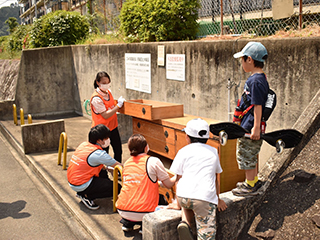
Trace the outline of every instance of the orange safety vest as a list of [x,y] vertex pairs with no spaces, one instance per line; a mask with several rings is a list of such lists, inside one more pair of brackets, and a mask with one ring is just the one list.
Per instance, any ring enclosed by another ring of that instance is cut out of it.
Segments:
[[94,176],[98,177],[100,172],[103,167],[103,163],[98,166],[90,166],[88,163],[88,157],[95,151],[99,149],[102,150],[100,146],[92,144],[88,142],[82,142],[78,147],[74,153],[70,161],[67,171],[67,178],[69,183],[76,186],[79,186],[87,182]]
[[153,212],[158,205],[159,199],[159,193],[158,182],[152,182],[148,175],[146,171],[146,164],[149,157],[148,155],[142,155],[129,158],[124,164],[123,175],[123,185],[117,201],[115,206],[120,210],[124,211],[141,212]]
[[110,117],[106,119],[99,113],[97,113],[95,112],[91,103],[92,99],[95,97],[100,97],[104,104],[107,110],[113,109],[115,107],[114,100],[114,99],[110,91],[108,89],[109,98],[108,100],[95,91],[91,97],[90,103],[91,107],[92,122],[92,126],[90,127],[93,127],[99,124],[102,124],[108,127],[110,131],[114,130],[118,125],[117,115],[115,114]]

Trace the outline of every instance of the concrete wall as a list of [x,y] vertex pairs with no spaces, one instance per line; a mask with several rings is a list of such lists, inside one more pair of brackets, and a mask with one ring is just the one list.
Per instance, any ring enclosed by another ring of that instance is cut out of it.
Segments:
[[[128,100],[142,98],[184,104],[184,113],[228,122],[228,91],[227,87],[228,79],[235,83],[238,87],[233,86],[230,92],[230,104],[232,113],[236,100],[241,94],[245,80],[248,76],[241,68],[239,61],[233,58],[233,54],[241,49],[249,40],[167,42],[155,43],[99,45],[87,45],[69,46],[28,50],[24,50],[21,58],[16,97],[17,109],[23,106],[25,114],[50,114],[58,112],[72,112],[83,113],[83,102],[91,97],[93,90],[93,82],[97,72],[103,70],[108,72],[111,77],[112,83],[111,89],[115,98],[123,96]],[[267,75],[270,86],[278,94],[278,104],[268,123],[267,131],[285,128],[291,128],[320,87],[319,51],[320,45],[320,38],[289,38],[287,39],[259,39],[268,49],[269,56],[264,69]],[[125,53],[151,53],[152,77],[151,81],[152,87],[151,94],[126,89],[125,74]],[[157,45],[164,45],[166,54],[186,54],[186,82],[167,80],[165,67],[158,67],[157,62]],[[274,150],[264,142],[260,156],[262,164],[266,161]]]
[[[64,119],[59,119],[61,120],[48,121],[41,123],[35,123],[23,125],[21,127],[21,131],[23,146],[25,154],[36,153],[48,151],[58,150],[59,146],[59,142],[61,133],[65,132],[65,128]],[[61,142],[62,146],[63,148],[63,142]]]
[[62,47],[60,48],[45,48],[34,50],[24,50],[21,59],[19,74],[15,97],[17,108],[23,108],[25,114],[31,114],[35,116],[38,114],[48,113],[49,114],[56,113],[73,112],[80,109],[78,91],[75,84],[76,82],[73,64],[73,59],[72,52],[70,47]]

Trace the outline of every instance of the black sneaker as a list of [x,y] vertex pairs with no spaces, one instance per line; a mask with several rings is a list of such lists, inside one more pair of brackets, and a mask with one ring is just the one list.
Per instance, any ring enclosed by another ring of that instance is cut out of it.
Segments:
[[90,200],[86,198],[83,196],[77,195],[77,197],[79,197],[86,207],[92,210],[96,210],[99,209],[100,206],[96,204],[95,204],[93,200]]
[[122,222],[122,230],[126,232],[134,231],[133,230],[134,226],[136,225],[140,225],[143,223],[141,222],[135,222],[122,218],[120,221],[121,224]]
[[242,183],[238,185],[240,186],[236,187],[238,188],[232,189],[232,193],[237,196],[254,196],[259,194],[258,190],[261,186],[261,184],[257,184],[258,182],[256,183],[254,187],[252,187],[248,184],[245,182]]
[[122,228],[123,231],[128,232],[133,231],[133,228],[131,227],[127,227],[123,225]]
[[193,237],[192,232],[189,226],[186,222],[182,221],[181,221],[177,227],[178,232],[179,236],[179,239],[182,240],[193,240]]

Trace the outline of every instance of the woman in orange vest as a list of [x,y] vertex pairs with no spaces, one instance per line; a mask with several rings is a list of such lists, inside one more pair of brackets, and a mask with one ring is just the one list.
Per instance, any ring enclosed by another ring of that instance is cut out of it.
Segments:
[[[127,231],[133,230],[134,225],[142,225],[142,219],[145,214],[152,212],[154,212],[159,202],[159,193],[158,180],[162,182],[165,187],[170,188],[175,184],[176,176],[170,178],[162,163],[159,158],[147,155],[149,148],[145,138],[139,134],[133,134],[128,141],[128,146],[131,157],[125,162],[123,172],[123,181],[122,188],[116,203],[117,210],[122,218],[120,222],[123,223],[122,230]],[[142,228],[138,231],[142,234]]]
[[123,165],[115,160],[102,149],[106,147],[110,144],[109,136],[110,132],[108,128],[102,124],[100,124],[90,129],[89,135],[89,141],[81,143],[77,148],[70,161],[67,172],[67,177],[70,187],[77,192],[77,195],[88,209],[95,210],[100,207],[92,201],[97,198],[102,198],[111,197],[113,194],[113,182],[109,179],[106,167],[107,166],[115,167],[117,165]]
[[[122,161],[122,147],[121,140],[118,129],[118,123],[117,116],[116,112],[122,107],[125,100],[122,96],[118,99],[118,103],[115,105],[114,99],[110,90],[111,84],[111,80],[109,75],[106,72],[102,71],[97,73],[96,78],[94,81],[94,85],[95,91],[92,96],[90,102],[91,107],[92,123],[92,127],[99,124],[103,124],[109,128],[111,132],[110,133],[111,146],[112,146],[114,154],[114,159],[120,162]],[[109,152],[109,146],[105,149],[108,154]]]

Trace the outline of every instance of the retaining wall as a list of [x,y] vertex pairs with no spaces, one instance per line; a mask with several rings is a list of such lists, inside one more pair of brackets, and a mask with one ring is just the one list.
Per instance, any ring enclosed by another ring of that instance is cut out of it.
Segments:
[[[15,100],[18,109],[22,107],[25,114],[37,115],[75,112],[82,114],[84,110],[82,105],[85,100],[89,99],[93,91],[93,82],[97,72],[103,70],[108,72],[111,77],[112,83],[111,89],[115,98],[122,96],[128,99],[137,99],[141,98],[183,104],[185,113],[202,117],[206,117],[228,122],[228,108],[230,103],[230,111],[233,111],[236,100],[241,94],[245,80],[248,76],[241,68],[239,61],[233,58],[233,54],[241,49],[249,40],[241,40],[215,41],[197,41],[100,45],[85,45],[69,46],[24,50],[21,59],[16,91]],[[320,87],[320,71],[318,67],[319,59],[320,38],[309,38],[267,39],[255,40],[262,42],[268,50],[269,56],[264,69],[267,75],[270,86],[278,94],[278,104],[268,123],[267,131],[285,128],[291,128],[307,105]],[[125,53],[151,53],[151,94],[126,89],[125,72]],[[186,54],[186,81],[166,80],[166,68],[157,65],[157,50],[159,45],[165,45],[165,54]],[[262,151],[260,157],[262,164],[268,159],[273,151],[267,144],[263,144]],[[228,99],[228,78],[235,84],[230,91],[230,102]],[[1,87],[6,78],[3,74],[0,78]],[[7,118],[11,115],[6,113],[0,117]],[[131,120],[125,117],[124,121]],[[120,125],[128,125],[124,123]]]

